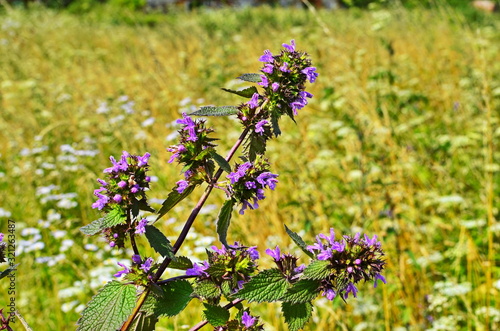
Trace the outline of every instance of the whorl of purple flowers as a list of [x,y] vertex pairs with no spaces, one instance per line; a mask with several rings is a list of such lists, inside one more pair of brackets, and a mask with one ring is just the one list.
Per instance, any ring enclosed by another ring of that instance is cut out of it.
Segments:
[[358,232],[354,237],[348,236],[344,236],[340,241],[336,241],[333,229],[330,229],[330,235],[320,234],[316,237],[316,241],[313,245],[307,246],[308,250],[315,255],[318,260],[329,261],[332,274],[326,279],[322,281],[322,285],[323,295],[331,300],[339,294],[345,299],[351,293],[355,298],[358,291],[355,284],[362,280],[367,281],[373,281],[376,288],[378,279],[386,284],[385,278],[381,274],[386,262],[383,259],[384,253],[381,248],[381,244],[377,239],[376,235],[371,238],[366,235],[362,238]]
[[[234,199],[238,202],[243,203],[239,213],[244,215],[244,211],[248,208],[253,209],[259,208],[258,201],[265,198],[264,191],[265,187],[274,190],[278,181],[277,179],[278,175],[267,171],[268,163],[260,163],[257,161],[256,163],[246,162],[236,167],[235,171],[226,176],[230,180],[229,191]],[[250,203],[251,200],[254,203]]]
[[149,187],[150,177],[145,175],[149,167],[148,162],[150,157],[150,153],[146,153],[142,156],[132,155],[124,150],[118,162],[112,155],[110,158],[113,166],[105,169],[104,171],[107,175],[106,180],[96,179],[102,186],[94,191],[94,195],[99,199],[91,207],[100,210],[107,210],[114,204],[120,205],[124,207],[123,209],[127,208],[131,203],[134,198],[139,200],[144,197],[144,191]]

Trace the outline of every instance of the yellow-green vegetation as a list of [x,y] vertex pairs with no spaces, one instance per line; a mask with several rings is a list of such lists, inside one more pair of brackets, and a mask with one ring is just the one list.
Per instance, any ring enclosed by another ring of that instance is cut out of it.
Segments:
[[[295,39],[299,49],[309,52],[321,76],[311,88],[314,98],[297,118],[297,124],[284,120],[283,135],[271,143],[269,158],[280,177],[276,191],[268,193],[258,210],[234,216],[228,239],[257,246],[263,255],[265,247],[294,247],[284,231],[283,223],[312,242],[313,235],[334,228],[338,236],[359,232],[378,235],[387,253],[386,284],[375,289],[370,285],[361,286],[358,299],[317,301],[309,330],[438,330],[492,330],[500,327],[500,227],[497,221],[499,209],[500,73],[500,22],[495,15],[471,22],[447,6],[426,10],[320,11],[316,13],[298,9],[262,8],[170,13],[165,16],[119,14],[107,8],[80,16],[34,8],[27,11],[9,9],[0,15],[0,232],[7,232],[7,218],[15,220],[17,241],[16,306],[34,330],[73,330],[82,307],[117,270],[116,259],[130,259],[130,252],[116,253],[97,237],[85,237],[78,229],[101,216],[90,207],[95,198],[92,194],[111,154],[118,157],[123,149],[135,154],[151,153],[151,174],[158,177],[149,191],[155,208],[180,178],[180,168],[168,163],[173,121],[198,106],[235,104],[244,101],[217,88],[241,86],[234,78],[245,72],[256,72],[261,65],[257,60],[265,48],[277,51],[283,43]],[[216,192],[198,221],[182,253],[205,259],[203,248],[215,243],[215,218],[224,193]],[[157,330],[182,330],[202,320],[200,305],[194,299],[180,316],[163,320]],[[210,118],[208,123],[216,128],[222,155],[240,134],[238,122],[224,118]],[[158,226],[174,241],[194,200],[181,204]],[[276,305],[255,306],[255,312],[266,324],[266,330],[286,330]],[[1,280],[0,308],[6,306],[8,281]]]

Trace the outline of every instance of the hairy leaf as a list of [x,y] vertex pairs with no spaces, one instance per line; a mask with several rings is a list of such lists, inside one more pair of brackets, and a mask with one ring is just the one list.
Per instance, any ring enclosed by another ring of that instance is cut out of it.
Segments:
[[218,216],[217,225],[217,232],[219,236],[219,239],[222,244],[227,247],[228,246],[227,241],[227,232],[229,227],[233,208],[236,200],[231,199],[225,201],[222,207]]
[[309,302],[294,304],[287,302],[282,302],[282,311],[286,322],[290,331],[296,331],[302,329],[307,322],[310,318],[312,314],[313,307],[311,303]]
[[206,319],[211,325],[215,327],[225,325],[226,323],[229,319],[230,318],[230,314],[228,310],[223,308],[223,307],[212,305],[205,303],[204,304],[205,310],[203,311]]
[[12,266],[10,266],[5,270],[1,272],[0,273],[0,279],[7,277],[12,271],[16,271],[18,269],[16,269],[19,264],[19,263]]
[[81,232],[87,235],[93,235],[103,230],[104,229],[112,227],[122,223],[126,221],[126,215],[119,209],[113,209],[103,217],[81,228],[80,227]]
[[191,260],[188,258],[184,256],[177,256],[173,258],[168,267],[172,269],[185,270],[192,268],[193,268],[193,264]]
[[214,263],[209,268],[208,267],[206,271],[210,276],[217,277],[222,277],[226,272],[226,267],[224,263]]
[[213,150],[211,154],[213,158],[222,169],[228,173],[232,172],[231,171],[231,167],[230,165],[225,158],[214,151]]
[[193,289],[190,283],[184,279],[175,281],[160,285],[162,292],[159,296],[158,292],[152,293],[147,297],[142,309],[149,313],[153,313],[156,317],[167,316],[171,317],[176,315],[183,311],[192,298]]
[[120,328],[134,309],[136,300],[136,289],[134,285],[130,284],[126,285],[116,281],[111,281],[104,286],[91,300],[85,309],[83,310],[81,318],[77,322],[78,327],[76,331],[92,331],[96,330],[107,331],[114,331]]
[[201,106],[200,109],[188,115],[192,116],[226,116],[233,115],[237,114],[239,110],[236,106]]
[[146,211],[154,213],[156,212],[154,208],[151,207],[148,203],[146,199],[140,199],[142,200],[138,200],[138,202],[140,210]]
[[158,212],[158,216],[156,220],[156,221],[160,219],[162,217],[176,205],[185,198],[190,195],[196,186],[197,185],[190,185],[182,192],[184,193],[178,193],[176,189],[174,188],[169,194],[167,198],[163,203],[162,206]]
[[156,252],[160,254],[164,257],[170,258],[174,258],[173,249],[170,242],[162,232],[157,228],[152,225],[146,226],[146,230],[145,234],[151,246]]
[[276,116],[271,116],[271,123],[275,137],[278,137],[281,133],[281,132],[278,121],[279,118]]
[[294,242],[301,248],[303,252],[311,258],[315,257],[314,256],[314,254],[307,250],[307,245],[301,237],[296,233],[292,231],[285,225],[285,229],[287,233]]
[[261,74],[253,73],[246,73],[236,78],[247,82],[249,82],[256,83],[261,82],[262,78],[261,79]]
[[236,298],[245,299],[250,302],[272,302],[280,300],[287,290],[290,285],[279,269],[267,269],[252,278],[248,283],[244,284],[244,287],[234,295]]
[[265,153],[266,149],[266,138],[262,135],[258,134],[253,131],[251,133],[246,140],[244,148],[248,155],[251,162],[255,161],[257,155],[262,155]]
[[327,277],[331,274],[330,262],[328,261],[318,260],[314,260],[313,262],[306,267],[303,273],[303,277],[308,279],[317,280],[325,279]]
[[297,303],[304,303],[310,301],[315,298],[316,298],[319,293],[320,282],[315,280],[306,279],[302,279],[296,283],[290,288],[286,292],[282,299],[282,300],[286,302]]
[[235,90],[224,88],[221,89],[223,90],[230,93],[232,93],[246,98],[250,98],[252,97],[254,93],[258,93],[257,88],[254,86],[252,86],[241,90]]
[[211,281],[207,280],[197,283],[197,284],[194,290],[195,294],[199,296],[204,298],[211,299],[219,298],[221,295],[221,290],[216,284]]

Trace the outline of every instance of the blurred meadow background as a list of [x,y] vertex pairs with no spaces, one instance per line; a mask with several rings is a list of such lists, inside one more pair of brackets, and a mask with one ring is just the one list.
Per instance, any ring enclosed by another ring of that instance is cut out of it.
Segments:
[[[191,11],[173,7],[166,13],[139,11],[106,3],[87,8],[84,2],[65,11],[32,5],[28,9],[2,4],[0,24],[0,232],[7,232],[7,219],[16,220],[17,252],[17,307],[33,330],[72,330],[85,304],[120,268],[116,262],[130,259],[130,251],[111,250],[101,238],[84,236],[78,229],[101,216],[91,206],[102,170],[110,166],[109,155],[119,157],[123,149],[135,154],[151,153],[151,204],[157,208],[180,177],[180,167],[166,163],[171,156],[165,149],[176,142],[174,120],[202,105],[233,105],[244,101],[219,89],[244,87],[235,77],[260,70],[259,58],[265,48],[277,53],[283,43],[295,38],[298,49],[309,52],[320,76],[310,89],[315,98],[298,114],[297,124],[284,120],[283,135],[271,142],[269,158],[280,178],[276,191],[268,193],[260,208],[242,216],[235,214],[228,239],[258,246],[262,256],[266,247],[294,247],[284,230],[283,223],[311,242],[316,234],[334,228],[338,236],[358,232],[378,235],[387,254],[386,284],[375,289],[370,284],[362,285],[357,300],[317,300],[309,330],[500,330],[500,226],[498,222],[500,183],[500,22],[498,13],[483,13],[471,8],[469,3],[460,8],[435,0],[426,6],[376,6],[338,10],[268,7],[202,8]],[[205,259],[204,248],[217,243],[214,224],[224,194],[216,192],[207,203],[180,253]],[[200,321],[202,306],[195,300],[176,318],[161,320],[157,330],[184,330]],[[229,118],[210,118],[207,122],[217,130],[221,155],[226,153],[240,133],[239,123]],[[158,226],[174,241],[197,197],[176,207]],[[279,305],[251,305],[269,330],[287,330],[279,315]],[[7,305],[7,282],[0,281],[0,308]],[[271,262],[263,257],[261,266]]]

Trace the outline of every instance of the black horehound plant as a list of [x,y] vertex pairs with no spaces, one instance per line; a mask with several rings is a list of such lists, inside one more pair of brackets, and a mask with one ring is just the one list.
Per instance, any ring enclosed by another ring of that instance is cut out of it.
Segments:
[[[258,264],[259,254],[255,246],[246,246],[238,242],[228,244],[227,233],[234,207],[243,215],[247,210],[259,208],[258,201],[265,199],[266,189],[275,190],[279,176],[271,172],[269,162],[265,155],[267,141],[281,134],[279,120],[284,115],[294,119],[312,96],[305,88],[307,82],[314,83],[318,76],[307,53],[297,51],[293,40],[275,56],[267,49],[259,60],[264,63],[260,73],[244,74],[237,78],[255,85],[242,90],[226,90],[249,100],[237,106],[204,107],[176,121],[181,125],[178,144],[167,149],[172,153],[169,163],[177,162],[182,165],[182,179],[178,181],[157,212],[148,205],[147,192],[151,182],[148,173],[149,153],[139,156],[124,152],[118,160],[111,157],[112,166],[104,170],[105,178],[97,180],[101,186],[94,193],[98,199],[92,206],[102,212],[104,216],[81,229],[85,235],[103,234],[111,247],[122,248],[130,244],[134,253],[129,264],[119,264],[123,269],[114,275],[117,279],[106,284],[86,306],[77,324],[80,331],[109,330],[153,330],[159,318],[175,316],[185,309],[192,299],[202,300],[205,314],[191,330],[197,330],[209,323],[215,330],[264,330],[264,324],[243,304],[247,302],[281,302],[282,313],[290,330],[300,330],[310,318],[313,308],[313,302],[319,295],[333,301],[338,296],[344,301],[351,295],[356,297],[358,290],[356,286],[360,281],[386,281],[381,274],[385,264],[381,245],[376,236],[371,238],[365,235],[344,236],[337,241],[332,229],[328,235],[318,234],[315,243],[309,245],[296,233],[286,228],[287,232],[309,260],[308,264],[297,265],[298,257],[281,251],[279,247],[265,250],[275,264],[274,268],[260,270]],[[187,256],[176,256],[199,212],[214,188],[222,189],[227,197],[219,212],[216,229],[221,246],[207,249],[207,260],[194,264]],[[203,194],[188,218],[174,246],[158,228],[140,215],[144,212],[156,213],[156,222],[203,183],[207,184]],[[193,119],[193,116],[236,116],[242,127],[242,133],[225,158],[217,153],[213,131],[203,119]],[[150,245],[161,257],[144,256],[136,243],[136,236],[145,235]],[[185,275],[167,278],[163,276],[167,268],[185,270]],[[231,166],[231,161],[241,145],[243,146],[239,161]]]

